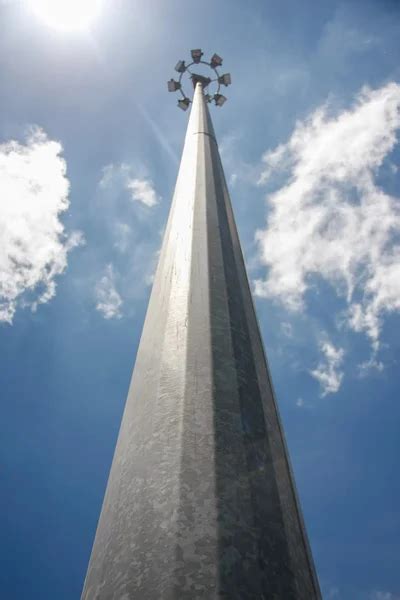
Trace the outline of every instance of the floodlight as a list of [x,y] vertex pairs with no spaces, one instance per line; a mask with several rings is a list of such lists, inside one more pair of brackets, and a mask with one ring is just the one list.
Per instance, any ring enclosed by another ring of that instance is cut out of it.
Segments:
[[180,89],[181,87],[181,86],[180,82],[176,81],[173,79],[172,79],[167,82],[168,90],[170,92],[174,92]]
[[202,50],[200,49],[195,49],[191,50],[191,55],[194,63],[199,63],[203,54]]
[[189,98],[185,97],[185,98],[178,101],[178,107],[185,111],[188,109],[191,102]]
[[219,77],[218,80],[219,83],[224,85],[227,86],[231,84],[231,77],[230,73],[226,73]]
[[227,98],[221,94],[215,94],[214,97],[215,104],[220,107],[222,107],[225,102],[226,102]]
[[[190,82],[195,90],[199,82],[201,88],[201,92],[205,102],[212,103],[221,108],[224,105],[227,99],[221,92],[223,86],[229,86],[231,83],[231,73],[220,74],[220,68],[223,62],[223,58],[215,53],[209,58],[205,59],[203,51],[199,48],[190,50],[191,56],[190,60],[179,60],[174,67],[177,73],[176,80],[172,77],[167,83],[169,93],[179,91],[177,105],[182,111],[187,111],[193,100],[192,94],[187,95],[185,85]],[[192,65],[200,64],[208,67],[208,74],[201,74],[193,72],[199,68]],[[210,86],[213,86],[212,92],[210,94]]]
[[176,71],[180,73],[184,73],[186,69],[185,62],[186,61],[181,60],[176,64],[175,69]]
[[214,68],[222,65],[223,60],[219,55],[215,54],[214,54],[211,59],[210,64],[212,68]]

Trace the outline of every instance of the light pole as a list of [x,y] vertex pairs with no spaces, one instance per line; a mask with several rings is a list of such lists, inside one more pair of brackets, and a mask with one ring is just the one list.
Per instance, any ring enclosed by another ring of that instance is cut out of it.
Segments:
[[[174,86],[192,106],[176,185],[122,422],[81,600],[320,600],[320,594],[295,488],[232,209],[209,109],[208,85],[191,68],[203,62],[201,50],[193,50],[190,66],[180,60],[176,67],[181,76]],[[189,73],[195,86],[193,101],[182,91],[182,74]],[[215,71],[222,60],[215,54],[208,65]]]

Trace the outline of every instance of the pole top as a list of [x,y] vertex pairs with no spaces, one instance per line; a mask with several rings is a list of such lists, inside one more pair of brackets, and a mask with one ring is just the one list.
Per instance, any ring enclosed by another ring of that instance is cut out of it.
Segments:
[[[222,107],[227,99],[224,95],[220,93],[221,85],[227,86],[231,84],[231,77],[230,73],[220,74],[217,68],[221,67],[223,60],[220,56],[214,53],[210,60],[208,61],[202,59],[204,54],[201,49],[193,49],[191,52],[191,60],[188,64],[183,60],[179,60],[175,67],[175,71],[180,74],[178,80],[171,79],[167,83],[169,93],[179,91],[182,97],[178,101],[178,107],[185,111],[189,108],[192,100],[185,92],[183,88],[183,75],[188,75],[192,82],[194,89],[200,82],[205,99],[209,103],[214,102],[216,106]],[[202,73],[194,72],[194,65],[206,65],[211,71],[211,77]],[[214,83],[214,94],[210,89]]]

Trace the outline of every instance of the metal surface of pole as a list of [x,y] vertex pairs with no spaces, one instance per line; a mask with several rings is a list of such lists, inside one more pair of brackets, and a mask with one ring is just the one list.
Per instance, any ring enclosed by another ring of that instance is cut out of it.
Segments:
[[283,436],[216,139],[201,84],[197,82],[177,182],[113,462],[81,600],[194,600],[198,599],[265,600],[315,600],[321,597],[296,495]]

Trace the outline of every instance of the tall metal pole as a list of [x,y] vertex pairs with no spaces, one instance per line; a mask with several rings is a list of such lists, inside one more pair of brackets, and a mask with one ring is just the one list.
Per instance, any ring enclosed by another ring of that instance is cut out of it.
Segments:
[[201,83],[197,83],[173,200],[101,514],[81,600],[193,600],[198,599],[267,600],[316,600],[320,594],[296,493],[248,281],[216,139]]

